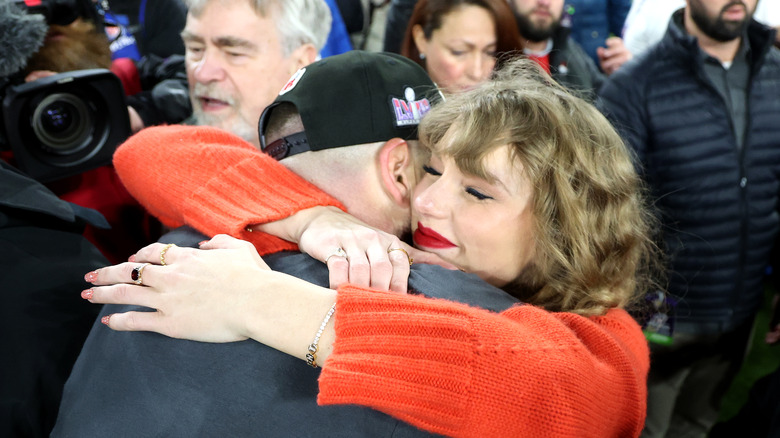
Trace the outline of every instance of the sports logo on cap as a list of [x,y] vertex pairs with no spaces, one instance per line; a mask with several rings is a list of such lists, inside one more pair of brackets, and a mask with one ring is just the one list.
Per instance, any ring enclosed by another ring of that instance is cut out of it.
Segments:
[[404,100],[393,97],[391,102],[395,115],[395,123],[397,127],[405,126],[418,125],[421,120],[423,115],[429,111],[431,107],[429,100],[425,98],[419,100],[415,100],[415,92],[411,87],[407,87],[404,91]]
[[293,75],[287,82],[281,90],[279,96],[283,95],[292,90],[296,86],[306,70],[306,67],[300,69],[295,73]]

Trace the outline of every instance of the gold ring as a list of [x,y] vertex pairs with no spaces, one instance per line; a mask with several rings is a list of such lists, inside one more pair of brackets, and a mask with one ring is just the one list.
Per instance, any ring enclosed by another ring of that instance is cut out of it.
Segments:
[[348,258],[347,254],[343,248],[339,247],[339,248],[334,251],[334,252],[327,256],[325,263],[327,264],[330,258],[334,256],[343,257],[348,260]]
[[411,266],[413,262],[413,259],[408,253],[405,249],[401,248],[388,248],[387,253],[389,254],[393,251],[400,251],[404,253],[406,255],[409,262],[410,267]]
[[143,285],[142,274],[143,271],[145,267],[149,265],[151,263],[144,263],[139,266],[133,269],[131,273],[131,278],[134,284],[139,285]]
[[175,244],[171,243],[172,244],[167,244],[162,250],[160,254],[160,257],[161,265],[164,266],[166,265],[165,259],[164,257],[166,253],[172,246],[176,246]]

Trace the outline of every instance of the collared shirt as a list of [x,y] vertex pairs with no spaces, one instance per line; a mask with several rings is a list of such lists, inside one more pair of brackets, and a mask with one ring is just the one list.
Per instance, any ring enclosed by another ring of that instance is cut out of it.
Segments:
[[750,66],[749,61],[751,53],[747,36],[745,35],[735,56],[730,65],[725,65],[715,58],[702,51],[704,71],[706,75],[723,99],[728,109],[737,146],[741,149],[745,140],[748,122],[747,105],[747,99],[750,74]]

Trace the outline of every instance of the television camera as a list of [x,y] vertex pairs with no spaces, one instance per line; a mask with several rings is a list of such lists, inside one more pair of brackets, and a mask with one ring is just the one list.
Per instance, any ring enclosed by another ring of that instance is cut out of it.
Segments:
[[67,25],[80,16],[92,19],[91,0],[34,0],[14,1],[0,0],[0,34],[7,35],[0,46],[8,45],[8,50],[0,50],[0,150],[12,150],[14,165],[34,179],[44,182],[51,181],[74,175],[110,163],[115,148],[130,135],[130,125],[126,101],[120,80],[106,69],[81,70],[61,73],[26,83],[20,73],[28,58],[43,44],[49,24]]

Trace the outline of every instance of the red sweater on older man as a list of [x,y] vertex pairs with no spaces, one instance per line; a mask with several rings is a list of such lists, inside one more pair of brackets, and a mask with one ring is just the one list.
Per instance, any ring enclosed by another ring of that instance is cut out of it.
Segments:
[[[352,286],[341,286],[337,299],[336,338],[332,353],[321,371],[319,404],[356,404],[379,410],[431,432],[458,437],[638,437],[644,423],[649,350],[639,325],[622,309],[612,309],[602,316],[585,317],[570,313],[554,313],[529,305],[518,305],[498,314],[441,299],[381,292]],[[113,161],[124,183],[135,197],[165,224],[172,226],[188,224],[209,235],[225,233],[253,242],[261,254],[296,248],[293,244],[261,233],[245,231],[246,225],[282,219],[303,208],[318,205],[343,206],[240,138],[212,128],[172,126],[145,129],[127,141],[117,152]]]

